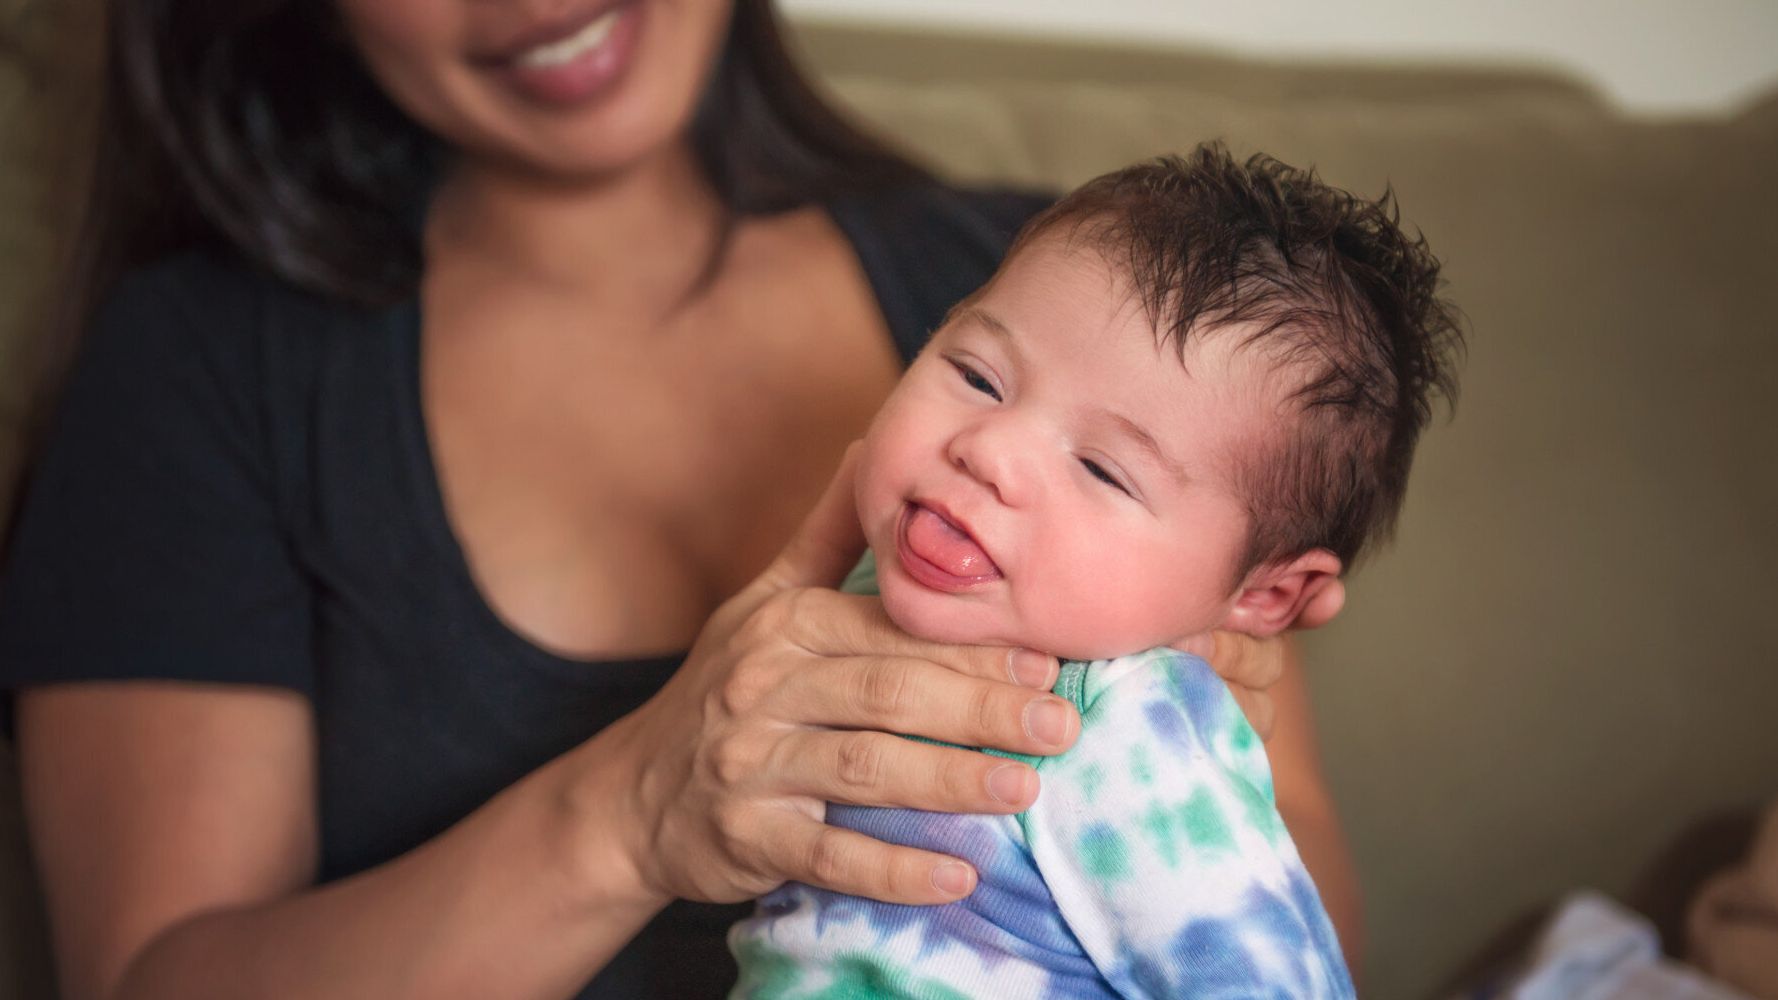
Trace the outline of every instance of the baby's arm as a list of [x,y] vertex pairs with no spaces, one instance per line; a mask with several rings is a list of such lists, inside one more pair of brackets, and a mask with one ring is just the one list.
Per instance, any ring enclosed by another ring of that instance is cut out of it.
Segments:
[[1093,665],[1085,672],[1083,735],[1072,752],[1041,762],[1042,793],[1021,821],[1033,855],[1069,926],[1106,979],[1126,997],[1285,995],[1293,997],[1350,997],[1353,993],[1333,929],[1273,803],[1270,775],[1260,743],[1222,682],[1200,658],[1163,649]]

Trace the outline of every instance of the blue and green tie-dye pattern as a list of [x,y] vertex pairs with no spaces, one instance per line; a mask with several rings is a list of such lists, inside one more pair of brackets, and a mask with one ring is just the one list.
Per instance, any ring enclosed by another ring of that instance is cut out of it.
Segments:
[[1150,997],[1349,997],[1354,994],[1330,922],[1275,809],[1264,750],[1225,687],[1201,659],[1160,648],[1115,660],[1065,664],[1056,690],[1082,710],[1083,736],[1069,753],[1037,762],[1043,789],[1034,807],[1016,817],[968,816],[829,805],[828,821],[884,840],[960,856],[977,867],[981,882],[970,898],[942,907],[900,907],[790,884],[762,899],[757,914],[730,932],[742,973],[734,998]]

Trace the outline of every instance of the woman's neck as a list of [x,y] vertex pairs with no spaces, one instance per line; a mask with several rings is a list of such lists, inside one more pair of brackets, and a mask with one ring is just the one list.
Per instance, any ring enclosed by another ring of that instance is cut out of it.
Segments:
[[425,237],[428,254],[446,253],[507,278],[572,293],[659,303],[679,302],[697,284],[718,244],[726,211],[688,146],[682,143],[626,170],[599,177],[563,180],[466,157],[448,172],[431,205]]

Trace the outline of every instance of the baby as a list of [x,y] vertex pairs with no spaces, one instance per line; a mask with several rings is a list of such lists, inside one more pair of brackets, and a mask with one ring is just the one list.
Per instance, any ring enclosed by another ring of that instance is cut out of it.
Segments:
[[877,416],[863,444],[855,497],[872,553],[849,588],[879,591],[887,612],[905,631],[932,641],[1035,647],[1065,660],[1055,691],[1078,706],[1084,728],[1074,749],[1054,758],[1025,758],[1042,776],[1038,800],[1019,816],[969,816],[829,805],[827,821],[890,842],[961,856],[980,872],[976,891],[940,907],[899,907],[789,883],[769,896],[729,937],[742,969],[735,997],[1350,997],[1354,990],[1328,917],[1276,810],[1265,752],[1224,685],[1202,660],[1172,648],[1213,627],[1273,636],[1392,525],[1433,395],[1455,390],[1449,355],[1459,342],[1455,313],[1436,296],[1438,262],[1399,230],[1390,200],[1364,202],[1267,157],[1238,164],[1218,145],[1099,177],[1030,222],[989,284],[955,308]]

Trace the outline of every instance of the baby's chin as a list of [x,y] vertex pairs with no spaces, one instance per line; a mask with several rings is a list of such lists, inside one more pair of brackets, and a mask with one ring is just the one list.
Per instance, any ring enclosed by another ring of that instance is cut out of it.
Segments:
[[1048,653],[1063,659],[1086,661],[1109,659],[1166,644],[1164,640],[1109,637],[1102,632],[1079,636],[1060,629],[1033,627],[1015,618],[1003,605],[984,594],[940,594],[909,582],[890,579],[881,581],[881,600],[890,618],[899,628],[918,639],[947,644],[1022,647]]
[[885,610],[897,627],[912,636],[928,641],[960,645],[1025,645],[1018,632],[991,603],[974,594],[955,595],[938,593],[906,581],[880,580],[880,593]]

